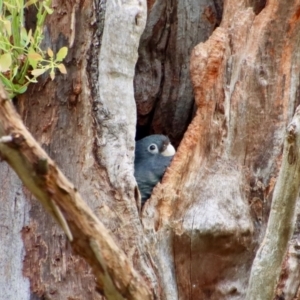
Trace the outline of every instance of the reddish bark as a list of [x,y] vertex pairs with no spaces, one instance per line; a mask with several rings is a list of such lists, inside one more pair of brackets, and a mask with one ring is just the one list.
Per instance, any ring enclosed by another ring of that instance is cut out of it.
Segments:
[[[32,137],[13,108],[11,101],[7,99],[3,87],[0,85],[0,150],[1,156],[14,170],[31,193],[41,202],[43,206],[56,221],[64,231],[74,251],[87,261],[94,274],[98,290],[108,299],[130,299],[134,300],[145,299],[153,299],[150,291],[141,277],[133,268],[132,264],[114,241],[110,233],[103,225],[81,197],[76,188],[66,178],[51,159]],[[34,273],[45,272],[38,267],[40,261],[47,260],[48,245],[39,239],[38,245],[36,245],[36,224],[31,224],[32,228],[28,227],[23,232],[23,237],[26,242],[28,253],[26,258],[32,259],[35,265],[29,274],[27,265],[28,261],[24,264],[24,273],[30,276],[32,284],[32,290],[39,296],[43,296],[45,288],[39,275]],[[52,260],[51,265],[54,271],[57,262],[61,259],[52,254]],[[46,294],[58,296],[58,288],[52,288]],[[39,254],[35,255],[34,245],[40,249]],[[47,271],[43,274],[46,278],[53,273]],[[29,230],[35,231],[28,235]],[[61,281],[54,276],[56,281]],[[28,249],[30,243],[32,248]]]
[[[167,133],[177,146],[184,135],[172,164],[143,211],[144,235],[137,218],[128,218],[135,215],[134,196],[121,189],[117,190],[110,181],[97,148],[105,140],[95,138],[95,132],[101,136],[101,127],[93,127],[96,111],[101,112],[104,120],[109,116],[103,105],[98,102],[97,59],[94,58],[103,24],[103,10],[94,11],[91,2],[74,3],[76,24],[74,45],[67,56],[68,77],[58,77],[56,83],[46,81],[29,91],[30,99],[25,97],[17,104],[26,124],[67,175],[75,183],[108,228],[160,299],[244,299],[253,257],[264,232],[270,209],[272,195],[281,162],[282,141],[285,129],[299,103],[300,71],[298,60],[299,20],[300,4],[298,0],[287,3],[283,1],[248,0],[244,1],[233,0],[225,1],[221,25],[221,1],[198,2],[162,1],[148,1],[148,24],[140,44],[139,59],[136,68],[135,89],[138,111],[138,137],[153,132]],[[32,199],[29,208],[26,202],[27,194],[21,195],[25,213],[30,211],[29,232],[23,231],[27,252],[25,266],[26,273],[30,265],[38,261],[42,266],[31,281],[36,291],[47,296],[57,284],[57,278],[62,278],[60,289],[53,299],[76,294],[84,299],[89,296],[90,281],[80,281],[82,288],[73,292],[71,288],[76,274],[64,273],[63,264],[57,268],[53,265],[58,242],[62,238],[50,218],[41,213],[41,207]],[[69,2],[57,6],[59,13],[52,16],[54,26],[49,26],[53,44],[58,46],[70,43],[60,32],[71,35],[71,14],[73,7]],[[299,298],[298,278],[290,265],[295,263],[294,250],[290,247],[277,295],[286,299]],[[68,257],[66,269],[70,272],[85,263],[71,263],[72,254],[62,241],[58,249]],[[8,180],[12,175],[3,171],[0,176],[6,184],[3,188],[4,199],[17,197],[19,192],[16,187],[11,195],[8,191]],[[48,252],[42,250],[39,259],[36,250],[29,246],[28,240],[49,246]],[[57,271],[57,277],[47,277],[40,269]],[[190,61],[190,54],[197,43],[207,41],[195,47]],[[191,82],[189,78],[189,64],[191,68]],[[3,208],[10,207],[4,201]],[[91,271],[85,269],[88,278]],[[40,99],[34,95],[38,90]],[[148,252],[140,244],[147,246]]]
[[[294,1],[287,7],[285,1],[269,1],[263,10],[261,5],[228,0],[225,4],[222,25],[215,30],[207,42],[196,46],[191,57],[191,74],[197,106],[197,112],[180,145],[176,156],[164,179],[163,184],[157,187],[144,212],[145,224],[150,233],[155,228],[158,242],[169,238],[171,247],[168,253],[160,253],[156,261],[159,266],[167,255],[173,254],[178,294],[164,284],[164,297],[171,293],[181,299],[244,299],[255,250],[263,235],[269,212],[270,203],[281,160],[282,143],[286,126],[291,119],[298,102],[299,88],[298,42],[300,31],[298,19],[299,1]],[[162,275],[164,266],[159,267]],[[256,6],[253,12],[251,5]],[[155,215],[155,222],[151,221]]]

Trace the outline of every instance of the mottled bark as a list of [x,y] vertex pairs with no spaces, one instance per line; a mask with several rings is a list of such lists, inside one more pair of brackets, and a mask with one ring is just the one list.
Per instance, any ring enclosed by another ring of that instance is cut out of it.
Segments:
[[191,57],[191,76],[194,88],[197,109],[195,117],[186,132],[171,166],[164,178],[163,183],[156,188],[143,213],[143,221],[148,233],[156,243],[150,249],[158,268],[163,288],[163,299],[245,299],[252,262],[257,248],[263,237],[270,209],[271,200],[281,161],[282,146],[285,128],[291,119],[299,100],[299,18],[299,1],[292,1],[287,8],[285,1],[270,1],[266,3],[255,1],[226,1],[224,5],[224,12],[220,27],[215,30],[209,40],[196,46]]
[[82,199],[76,188],[64,176],[51,159],[32,137],[23,124],[20,117],[16,113],[11,103],[7,98],[1,85],[0,88],[0,155],[12,167],[29,191],[38,199],[63,229],[74,250],[88,262],[92,269],[96,279],[98,290],[108,299],[114,300],[130,299],[134,300],[145,299],[153,299],[145,283],[132,267],[131,263],[115,243],[109,232],[98,219]]
[[[107,3],[105,23],[99,59],[99,95],[94,102],[94,116],[96,123],[97,136],[94,149],[96,154],[96,158],[101,167],[106,171],[109,184],[109,191],[113,194],[105,197],[105,205],[99,213],[100,217],[105,219],[105,223],[113,232],[118,242],[128,255],[135,266],[153,285],[157,289],[156,277],[151,267],[149,258],[145,257],[145,241],[139,215],[140,203],[139,194],[133,174],[134,142],[136,122],[136,109],[133,86],[134,68],[138,57],[137,52],[140,37],[145,26],[146,18],[146,1],[128,1],[121,5],[117,5],[113,0]],[[120,31],[120,24],[127,29]]]
[[265,236],[256,255],[255,259],[252,266],[247,295],[247,299],[257,300],[272,299],[275,295],[275,288],[278,281],[282,262],[287,248],[288,242],[292,235],[294,227],[294,221],[296,202],[300,189],[300,162],[299,158],[300,140],[300,107],[298,107],[292,121],[287,128],[280,172],[275,185],[270,214]]
[[[299,289],[300,281],[300,266],[299,257],[300,253],[299,240],[299,214],[298,215],[298,219],[296,223],[296,228],[295,233],[293,239],[289,242],[289,246],[287,250],[287,254],[284,261],[282,265],[282,270],[277,287],[276,292],[276,296],[272,299],[277,300],[285,299],[283,300],[291,300],[300,299],[300,293]],[[299,208],[296,210],[299,212]],[[298,203],[299,206],[299,200]]]
[[[16,105],[26,125],[49,155],[53,158],[82,194],[92,209],[96,208],[103,193],[100,187],[104,186],[100,173],[97,169],[92,152],[94,137],[91,127],[93,120],[91,115],[92,105],[89,99],[91,95],[86,70],[88,63],[87,59],[94,32],[97,10],[92,1],[87,1],[79,8],[79,2],[73,1],[53,1],[54,13],[48,20],[48,24],[45,28],[45,38],[43,47],[49,47],[55,51],[63,46],[67,46],[69,50],[65,63],[68,71],[68,76],[57,75],[54,82],[45,77],[40,80],[40,84],[31,86],[27,95],[17,98]],[[16,252],[16,257],[20,256],[23,261],[22,271],[15,280],[11,280],[5,295],[8,299],[16,299],[11,293],[22,279],[26,282],[27,289],[23,289],[19,299],[40,299],[44,298],[57,299],[79,298],[84,299],[101,299],[102,297],[96,292],[94,276],[85,261],[74,254],[63,233],[42,207],[19,182],[11,182],[12,186],[17,186],[16,191],[19,195],[17,199],[19,208],[18,212],[22,217],[22,225],[18,233],[23,240]],[[14,195],[2,198],[5,207],[10,206]],[[14,171],[7,171],[7,174],[1,172],[1,178],[8,175]],[[9,258],[6,254],[1,257],[5,261]],[[7,245],[9,241],[3,240],[3,244]]]
[[[131,262],[141,273],[151,287],[158,285],[148,256],[144,254],[144,239],[136,201],[138,197],[133,172],[133,162],[136,109],[133,96],[133,78],[139,39],[145,24],[146,10],[145,1],[109,1],[105,18],[106,1],[69,1],[65,2],[53,1],[54,13],[49,19],[45,31],[45,39],[43,47],[49,47],[55,51],[62,46],[67,46],[69,50],[65,63],[68,73],[67,77],[58,74],[53,82],[44,76],[38,85],[31,86],[27,94],[16,99],[15,103],[26,125],[43,147],[72,182],[92,209],[112,233],[115,241],[127,254]],[[1,295],[7,299],[103,299],[95,289],[94,276],[84,260],[72,253],[71,248],[62,232],[41,206],[21,184],[11,170],[2,161],[0,170],[2,211],[3,216],[1,224],[5,230],[1,233],[1,273],[0,279]],[[14,250],[14,260],[8,250],[11,246]],[[115,40],[119,40],[118,48]],[[128,47],[123,46],[125,40]]]
[[[138,215],[138,198],[132,170],[134,127],[136,114],[133,99],[132,80],[138,37],[142,29],[139,11],[144,11],[144,2],[115,0],[108,3],[109,15],[104,18],[106,2],[78,1],[54,2],[55,10],[46,29],[46,45],[55,50],[66,44],[70,47],[66,63],[69,76],[58,75],[54,82],[43,80],[17,101],[17,106],[27,126],[44,148],[76,186],[91,208],[112,234],[116,243],[120,246],[158,299],[231,299],[245,300],[253,258],[264,234],[270,211],[272,196],[281,163],[285,128],[290,121],[299,102],[300,73],[299,62],[299,0],[289,1],[239,0],[220,1],[147,1],[149,10],[146,29],[141,39],[134,86],[138,112],[138,138],[152,132],[167,134],[178,147],[178,151],[162,182],[157,187],[142,212],[142,225]],[[2,208],[1,237],[0,288],[6,298],[17,295],[19,299],[101,299],[94,290],[93,275],[85,262],[73,254],[62,233],[3,162],[0,171]],[[300,277],[297,271],[299,229],[295,233],[284,262],[276,299],[288,299],[299,298]]]

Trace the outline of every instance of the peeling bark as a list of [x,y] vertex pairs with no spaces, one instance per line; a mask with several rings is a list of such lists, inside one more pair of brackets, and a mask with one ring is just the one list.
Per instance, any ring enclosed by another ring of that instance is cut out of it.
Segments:
[[152,299],[150,293],[142,279],[138,275],[122,251],[117,247],[109,233],[103,225],[84,202],[74,186],[69,182],[48,156],[35,141],[26,129],[21,120],[15,112],[10,102],[6,97],[3,88],[0,86],[0,154],[6,160],[19,176],[25,185],[57,221],[64,230],[68,237],[74,250],[83,257],[91,266],[97,281],[98,289],[104,294],[107,299]]
[[[264,233],[270,210],[270,204],[281,161],[282,142],[285,129],[298,103],[299,85],[299,23],[296,17],[300,1],[293,1],[287,9],[285,1],[270,1],[264,6],[263,1],[226,1],[224,5],[224,12],[220,27],[215,30],[207,42],[201,43],[195,47],[191,56],[191,75],[197,108],[196,115],[189,126],[179,147],[176,155],[161,184],[156,187],[143,212],[143,223],[147,231],[157,246],[151,246],[150,250],[155,260],[162,285],[162,299],[245,299],[252,262],[258,245]],[[162,248],[167,243],[168,247]]]
[[[105,207],[98,215],[106,219],[105,223],[113,232],[118,243],[129,257],[136,268],[151,285],[156,294],[159,287],[156,276],[151,266],[151,259],[145,255],[146,243],[139,215],[140,205],[140,198],[136,182],[133,175],[133,167],[136,121],[136,107],[134,99],[134,91],[133,87],[134,69],[138,56],[138,48],[140,37],[144,29],[146,21],[146,1],[128,1],[121,5],[117,2],[111,1],[107,3],[104,29],[99,57],[99,98],[94,98],[94,104],[97,135],[94,149],[97,161],[102,168],[106,171],[109,184],[109,189],[113,196],[105,198]],[[126,30],[120,30],[120,23]]]
[[[49,19],[45,31],[44,47],[49,47],[55,51],[62,46],[70,47],[65,62],[68,72],[67,76],[57,75],[53,82],[45,78],[41,79],[39,84],[30,87],[27,94],[16,99],[16,105],[26,125],[41,145],[51,156],[88,202],[89,207],[94,211],[113,236],[114,240],[127,254],[131,262],[142,274],[149,285],[157,286],[156,278],[144,249],[144,240],[135,197],[136,185],[133,175],[133,153],[136,110],[133,95],[133,79],[139,36],[142,32],[146,16],[145,1],[133,1],[127,2],[113,1],[108,5],[109,15],[105,24],[106,1],[87,1],[52,2],[55,10]],[[17,282],[25,281],[20,299],[40,298],[63,299],[71,298],[94,299],[103,299],[95,290],[94,276],[84,261],[73,254],[63,233],[51,218],[46,214],[41,206],[15,178],[16,193],[21,193],[19,206],[21,206],[19,230],[13,237],[16,242],[22,230],[23,242],[15,243],[20,264],[17,281],[9,280],[9,274],[2,273],[10,283],[8,291],[13,291]],[[3,196],[4,206],[9,208],[14,195],[6,193],[7,189],[3,188]],[[7,177],[11,171],[4,172],[5,167],[0,167],[1,178]],[[11,256],[6,253],[2,256],[5,266]],[[11,239],[2,240],[3,247],[9,247]],[[101,46],[104,26],[108,26],[104,36],[105,46]],[[115,57],[119,53],[118,59],[114,59],[110,53],[113,48]],[[128,42],[128,48],[121,47],[124,40]],[[121,28],[118,20],[127,24]],[[115,39],[121,38],[118,48]],[[108,94],[108,83],[113,95]],[[112,103],[112,99],[118,100],[118,104]],[[22,259],[25,260],[22,274]],[[123,110],[127,111],[126,120],[124,115]],[[107,75],[110,79],[99,78]],[[122,129],[118,134],[115,129]],[[115,167],[108,170],[108,165]],[[4,224],[11,224],[9,219]]]
[[[286,256],[282,265],[281,274],[278,283],[276,291],[276,296],[272,299],[277,300],[283,299],[286,300],[290,300],[299,299],[300,295],[299,293],[300,277],[299,249],[299,239],[295,236],[289,243]],[[300,221],[298,219],[297,223]]]
[[[139,33],[142,29],[136,14],[140,7],[137,1],[112,1],[108,3],[109,15],[104,22],[106,1],[88,1],[53,2],[57,9],[50,19],[46,32],[46,43],[54,50],[64,45],[72,45],[66,61],[68,76],[57,76],[55,82],[43,81],[18,100],[17,105],[27,127],[75,185],[113,237],[115,242],[125,253],[157,299],[177,299],[244,300],[255,253],[265,233],[275,185],[282,160],[282,145],[285,129],[300,101],[299,34],[299,0],[281,1],[249,0],[212,1],[147,1],[149,11],[146,28],[139,46],[139,57],[134,85],[138,111],[138,138],[153,132],[168,134],[175,145],[180,145],[172,164],[142,211],[143,230],[138,214],[132,166],[135,108],[132,96],[132,79]],[[8,264],[11,255],[5,251],[3,264],[22,284],[16,295],[40,299],[46,297],[53,300],[70,298],[103,299],[94,291],[93,275],[83,260],[72,254],[63,234],[5,165],[1,162],[0,179],[5,184],[0,194],[6,216],[0,231],[5,250],[12,241],[16,256],[13,268]],[[284,260],[275,299],[299,299],[298,246],[299,233],[295,232]],[[26,252],[23,272],[30,280],[31,293],[20,267],[24,251],[19,233],[21,229]],[[4,287],[5,295],[10,295],[6,283],[15,291],[13,281],[5,278]],[[72,11],[75,16],[75,27],[71,21]],[[12,226],[8,218],[17,218]],[[8,239],[5,229],[12,235]],[[29,273],[32,265],[38,266]],[[15,206],[10,208],[13,198]]]
[[274,297],[276,284],[279,278],[280,269],[287,247],[288,242],[292,235],[293,230],[296,202],[300,189],[300,162],[299,158],[300,140],[300,107],[298,107],[294,117],[287,129],[281,167],[279,175],[277,179],[273,195],[271,211],[265,236],[256,255],[255,259],[252,266],[247,295],[247,299],[258,300],[271,299]]

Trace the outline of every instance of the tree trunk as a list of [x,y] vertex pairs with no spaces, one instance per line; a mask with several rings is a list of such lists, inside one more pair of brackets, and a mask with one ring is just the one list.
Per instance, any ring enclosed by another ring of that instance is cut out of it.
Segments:
[[[45,46],[55,50],[63,46],[70,47],[66,62],[68,76],[58,75],[54,82],[45,77],[15,102],[16,106],[29,130],[75,186],[123,250],[135,268],[146,281],[154,299],[245,299],[253,259],[264,234],[270,211],[272,196],[281,163],[284,132],[299,102],[299,19],[300,1],[237,1],[190,0],[186,1],[147,1],[148,9],[147,23],[138,48],[139,39],[145,26],[146,1],[53,1],[54,13],[49,19],[45,32]],[[1,162],[0,174],[2,207],[1,211],[0,286],[3,299],[104,299],[95,289],[94,277],[86,262],[74,254],[63,233],[41,206],[22,185],[18,178],[5,162]],[[137,106],[137,136],[142,137],[151,133],[166,133],[178,147],[177,153],[161,184],[156,187],[151,198],[139,215],[139,199],[133,174],[133,165],[136,107]],[[283,264],[282,272],[276,291],[278,299],[299,299],[298,251],[299,227],[299,221]]]
[[[251,267],[256,250],[264,234],[270,210],[272,196],[281,161],[282,146],[285,129],[299,103],[299,61],[298,57],[299,23],[297,15],[299,8],[299,1],[294,1],[287,7],[284,1],[255,2],[227,1],[224,5],[222,22],[206,43],[197,45],[194,49],[191,59],[191,76],[194,88],[197,110],[194,118],[186,132],[171,166],[164,178],[163,183],[157,187],[143,214],[143,222],[148,233],[156,242],[152,244],[151,252],[158,266],[163,290],[162,299],[245,299]],[[297,249],[292,246],[286,260],[284,272],[277,290],[278,297],[290,297],[285,299],[296,297],[300,277],[294,274],[291,264]],[[167,123],[174,120],[172,112],[167,112]],[[277,257],[280,266],[283,256]],[[154,118],[150,127],[158,120]],[[144,99],[151,98],[151,92]],[[165,77],[166,81],[174,78]]]
[[[53,2],[55,13],[49,18],[45,33],[45,46],[55,50],[63,46],[69,47],[66,63],[68,76],[58,75],[54,82],[44,76],[39,85],[32,86],[26,95],[18,98],[16,105],[26,125],[43,147],[77,188],[126,253],[130,260],[148,281],[155,283],[155,276],[147,256],[143,254],[144,243],[136,200],[137,196],[136,185],[133,175],[133,157],[136,116],[133,92],[133,79],[139,38],[145,26],[146,12],[146,3],[137,1],[129,1],[123,5],[120,1],[101,2],[85,1],[76,1],[63,3]],[[10,235],[3,239],[3,272],[2,276],[3,296],[7,299],[102,299],[101,295],[95,289],[94,277],[85,261],[75,255],[62,232],[41,206],[22,186],[14,174],[2,163],[1,180],[6,183],[2,188],[5,218],[3,224]],[[16,268],[11,263],[11,252],[6,250],[11,244],[15,247],[14,251]],[[14,231],[9,225],[14,218],[13,213],[20,215]],[[124,26],[124,31],[118,29],[120,21]],[[17,208],[10,208],[14,198]],[[23,288],[19,289],[19,282],[23,282]],[[12,268],[13,274],[6,272]],[[99,47],[101,40],[103,45]]]

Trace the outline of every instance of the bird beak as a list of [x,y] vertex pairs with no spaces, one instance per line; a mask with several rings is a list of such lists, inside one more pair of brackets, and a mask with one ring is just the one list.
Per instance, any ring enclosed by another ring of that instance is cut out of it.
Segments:
[[175,148],[171,145],[173,144],[169,143],[166,149],[162,152],[161,151],[161,155],[166,156],[172,156],[176,153]]

